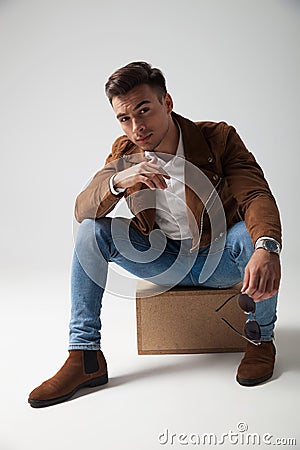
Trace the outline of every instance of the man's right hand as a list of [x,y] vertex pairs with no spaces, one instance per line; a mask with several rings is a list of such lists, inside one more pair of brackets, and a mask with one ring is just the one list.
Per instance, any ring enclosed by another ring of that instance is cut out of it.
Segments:
[[121,188],[125,189],[131,187],[140,182],[146,184],[151,190],[155,190],[156,188],[163,189],[167,189],[165,178],[170,179],[170,177],[164,169],[157,164],[157,157],[153,156],[149,161],[144,161],[133,166],[129,168],[117,173],[114,177],[113,182],[114,188]]

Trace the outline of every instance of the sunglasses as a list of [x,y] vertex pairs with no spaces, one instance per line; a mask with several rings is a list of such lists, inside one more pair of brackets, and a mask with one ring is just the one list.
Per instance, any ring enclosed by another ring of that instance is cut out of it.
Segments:
[[255,310],[256,312],[256,304],[252,298],[245,294],[238,293],[230,297],[219,307],[214,311],[216,312],[220,311],[230,300],[237,296],[238,296],[238,304],[244,313],[248,314],[252,313],[254,318],[250,320],[250,319],[247,320],[244,327],[244,334],[241,333],[232,326],[225,318],[221,318],[230,328],[242,337],[253,344],[257,346],[261,344],[261,330],[259,325],[256,319]]

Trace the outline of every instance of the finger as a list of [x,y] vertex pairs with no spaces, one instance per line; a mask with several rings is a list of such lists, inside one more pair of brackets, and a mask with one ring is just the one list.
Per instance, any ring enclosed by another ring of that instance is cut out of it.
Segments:
[[274,288],[276,292],[279,290],[280,284],[280,276],[277,280],[277,277],[274,282]]
[[146,176],[140,175],[138,179],[138,181],[143,183],[147,185],[151,190],[155,190],[156,189],[156,185],[148,178]]
[[141,173],[145,175],[148,174],[160,175],[165,178],[168,179],[172,178],[162,169],[157,166],[156,167],[152,167],[146,166],[148,167],[140,167],[139,169],[139,173]]
[[248,270],[246,266],[243,282],[243,285],[241,289],[242,294],[248,287],[249,286],[250,274],[249,270]]
[[158,160],[158,159],[154,154],[153,157],[152,155],[148,161],[152,163],[155,163],[156,164]]
[[267,281],[265,292],[265,298],[269,298],[272,297],[278,292],[279,288],[280,281],[280,277],[274,277],[274,278],[270,276],[270,277]]
[[275,278],[273,281],[273,283],[270,287],[269,294],[269,298],[272,297],[273,297],[273,295],[277,294],[277,293],[279,289],[280,280],[279,280]]
[[[167,178],[170,178],[169,174],[160,166],[156,165],[157,164],[146,163],[144,167],[147,171],[156,173],[160,173],[161,174]],[[141,168],[143,169],[143,165]]]
[[257,290],[253,293],[252,294],[252,298],[256,301],[261,301],[269,298],[273,296],[276,292],[274,289],[274,282],[273,278],[268,278],[262,277],[259,282],[259,286]]
[[255,290],[255,292],[251,294],[251,296],[255,302],[263,300],[269,297],[264,293],[261,293],[261,292],[257,290],[256,292]]
[[162,189],[166,189],[167,187],[166,183],[157,177],[155,177],[155,178],[151,180],[155,185],[157,188]]
[[271,298],[272,297],[276,294],[278,293],[278,289],[273,289],[269,292],[268,293],[268,297],[266,298]]
[[268,299],[274,295],[273,292],[269,292],[265,291],[266,292],[262,293],[258,290],[254,292],[251,295],[249,294],[255,302],[257,302]]
[[273,296],[275,291],[274,286],[274,281],[276,280],[270,279],[267,282],[265,292],[265,293],[267,296],[267,298],[269,298]]
[[164,178],[162,177],[164,176],[156,175],[152,181],[154,181],[155,184],[156,182],[157,187],[162,188],[160,189],[165,189],[167,188],[167,184]]
[[158,188],[163,189],[167,188],[167,185],[163,177],[163,176],[152,173],[148,173],[143,175],[145,176],[151,180]]
[[258,275],[251,273],[250,275],[250,279],[248,283],[248,287],[245,291],[246,294],[250,296],[255,296],[255,294],[258,289],[259,283],[259,279]]
[[261,298],[266,296],[267,294],[267,281],[266,277],[262,276],[263,277],[260,277],[255,295],[257,299],[261,299]]
[[167,186],[164,179],[155,175],[151,174],[143,174],[145,175],[141,175],[139,179],[141,181],[148,186],[153,190],[157,188],[160,189],[165,189]]
[[272,277],[266,280],[266,284],[265,291],[263,295],[259,297],[259,301],[262,300],[268,299],[275,295],[277,291],[275,288],[276,279],[272,279],[274,278]]

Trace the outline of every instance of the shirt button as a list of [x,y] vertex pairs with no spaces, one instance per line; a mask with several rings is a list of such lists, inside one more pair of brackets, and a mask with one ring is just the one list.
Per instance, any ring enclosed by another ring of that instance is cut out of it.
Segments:
[[213,162],[213,157],[211,156],[208,157],[208,162],[211,163]]
[[217,174],[214,174],[212,178],[214,181],[217,181],[218,179],[219,178]]

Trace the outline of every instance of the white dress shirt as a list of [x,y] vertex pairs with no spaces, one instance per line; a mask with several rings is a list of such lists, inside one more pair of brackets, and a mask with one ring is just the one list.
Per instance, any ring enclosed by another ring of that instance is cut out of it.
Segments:
[[[184,170],[184,161],[180,161],[184,158],[184,150],[181,131],[178,125],[180,133],[178,146],[176,154],[176,158],[172,155],[157,153],[153,151],[145,151],[145,156],[149,158],[153,156],[157,156],[157,165],[161,166],[170,175],[171,179],[165,179],[167,185],[167,189],[156,189],[156,222],[160,229],[170,238],[176,240],[180,240],[192,238],[188,222],[185,195]],[[110,187],[112,194],[117,195],[125,190],[113,188],[113,176],[110,180]],[[160,156],[164,156],[163,160]]]

